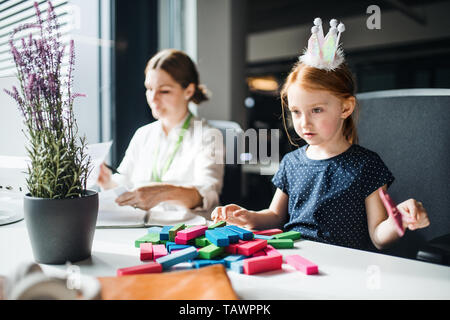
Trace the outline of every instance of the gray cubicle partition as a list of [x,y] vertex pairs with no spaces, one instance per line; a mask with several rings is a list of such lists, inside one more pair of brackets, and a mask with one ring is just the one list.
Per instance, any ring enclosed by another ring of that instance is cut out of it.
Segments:
[[423,203],[430,217],[431,224],[428,228],[408,233],[395,245],[385,253],[414,258],[419,246],[433,238],[450,233],[450,93],[450,89],[408,89],[406,90],[393,90],[365,93],[357,95],[360,106],[358,125],[359,144],[378,153],[394,175],[396,179],[389,189],[392,198],[398,203],[411,198],[415,198]]

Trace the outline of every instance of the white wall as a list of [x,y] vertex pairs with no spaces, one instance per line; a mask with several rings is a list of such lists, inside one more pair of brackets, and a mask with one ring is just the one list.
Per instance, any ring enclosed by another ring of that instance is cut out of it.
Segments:
[[[450,2],[443,2],[413,8],[418,12],[424,13],[427,20],[427,25],[422,25],[416,22],[399,11],[384,12],[381,4],[381,30],[369,30],[366,26],[366,21],[369,15],[364,12],[357,16],[346,18],[343,22],[346,26],[346,30],[343,34],[341,39],[345,50],[375,47],[383,45],[398,44],[437,39],[445,37],[450,37],[450,20],[447,16],[450,11]],[[258,62],[268,60],[287,58],[301,54],[307,43],[310,34],[310,30],[313,25],[312,22],[315,17],[311,17],[311,23],[304,25],[270,32],[258,33],[252,34],[248,36],[248,47],[247,62]],[[324,19],[324,31],[327,32],[329,27],[328,20]]]

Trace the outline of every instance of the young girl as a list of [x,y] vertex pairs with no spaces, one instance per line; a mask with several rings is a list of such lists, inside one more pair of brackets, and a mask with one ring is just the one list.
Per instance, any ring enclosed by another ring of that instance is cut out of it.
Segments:
[[[393,219],[388,216],[377,191],[381,186],[385,191],[395,179],[377,154],[358,145],[355,125],[352,117],[357,103],[355,97],[355,83],[349,68],[343,61],[342,52],[338,49],[332,61],[324,61],[325,52],[321,52],[319,57],[314,57],[310,49],[314,44],[310,40],[308,51],[293,68],[281,91],[284,124],[286,129],[285,111],[291,114],[294,130],[308,144],[287,154],[282,160],[278,171],[272,180],[277,189],[269,208],[257,212],[248,210],[234,204],[216,208],[211,215],[214,221],[223,220],[252,229],[265,229],[283,226],[285,230],[295,230],[300,232],[303,238],[348,247],[369,250],[375,248],[382,249],[399,238]],[[426,212],[420,202],[410,199],[398,205],[399,210],[408,217],[403,226],[412,230],[429,226],[429,221]],[[312,40],[323,47],[325,39],[317,38],[321,34],[313,28]]]

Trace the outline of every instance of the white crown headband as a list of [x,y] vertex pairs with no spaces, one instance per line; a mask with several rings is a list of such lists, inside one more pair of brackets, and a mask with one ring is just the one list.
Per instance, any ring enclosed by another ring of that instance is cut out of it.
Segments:
[[341,34],[345,31],[345,27],[343,23],[338,24],[338,20],[334,19],[330,20],[330,28],[328,34],[324,37],[322,25],[322,21],[319,17],[314,20],[314,25],[311,30],[311,36],[308,42],[308,46],[303,55],[299,56],[299,60],[308,65],[319,69],[332,70],[336,69],[344,60],[344,56],[342,48],[339,47],[339,42]]

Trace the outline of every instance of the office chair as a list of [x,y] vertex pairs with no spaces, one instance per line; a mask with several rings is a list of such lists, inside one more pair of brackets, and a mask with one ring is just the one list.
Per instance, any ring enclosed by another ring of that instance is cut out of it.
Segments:
[[422,202],[430,218],[430,227],[414,231],[407,231],[404,237],[383,253],[449,265],[450,241],[450,198],[449,194],[450,178],[450,89],[406,89],[404,90],[391,90],[366,93],[356,95],[360,105],[359,119],[357,125],[360,145],[378,153],[391,171],[396,179],[388,191],[395,202],[399,203],[411,198]]
[[238,153],[238,139],[243,133],[243,131],[238,123],[232,121],[216,120],[208,120],[208,122],[211,126],[220,130],[223,136],[225,148],[225,155],[226,159],[224,171],[224,180],[221,194],[219,198],[221,206],[232,203],[241,203],[241,195],[242,167],[237,160],[240,155]]

